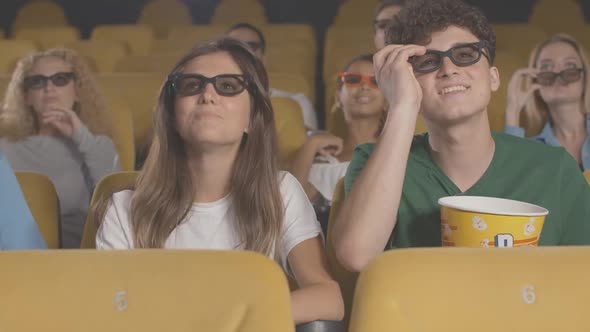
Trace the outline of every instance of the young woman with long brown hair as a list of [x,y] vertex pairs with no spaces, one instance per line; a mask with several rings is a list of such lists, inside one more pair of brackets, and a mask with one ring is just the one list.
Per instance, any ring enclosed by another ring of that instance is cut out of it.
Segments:
[[268,95],[268,79],[263,65],[245,44],[233,39],[226,38],[197,46],[176,65],[163,85],[155,112],[155,136],[145,164],[134,190],[127,190],[114,194],[98,231],[96,242],[99,249],[160,248],[179,248],[237,250],[252,250],[273,258],[296,279],[299,289],[292,292],[293,315],[296,323],[318,320],[341,320],[343,313],[343,305],[338,285],[330,276],[321,238],[321,231],[312,207],[299,183],[292,175],[278,170],[276,134],[274,129],[273,112]]

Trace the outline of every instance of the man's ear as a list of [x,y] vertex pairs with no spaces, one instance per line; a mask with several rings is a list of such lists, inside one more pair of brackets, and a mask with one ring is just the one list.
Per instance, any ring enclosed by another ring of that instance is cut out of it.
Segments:
[[491,67],[490,68],[490,86],[492,91],[494,92],[498,90],[500,86],[500,75],[498,70],[497,67],[493,66]]

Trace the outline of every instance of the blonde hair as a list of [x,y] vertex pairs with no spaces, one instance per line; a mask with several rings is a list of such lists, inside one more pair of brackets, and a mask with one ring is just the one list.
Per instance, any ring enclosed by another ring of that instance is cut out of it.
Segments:
[[[230,55],[245,75],[249,77],[247,91],[250,95],[250,126],[247,134],[243,137],[233,168],[231,178],[231,214],[235,217],[233,227],[239,239],[239,249],[255,251],[267,255],[274,253],[274,259],[278,258],[280,246],[280,238],[283,229],[284,207],[279,187],[278,151],[273,112],[268,93],[268,78],[263,65],[244,43],[230,38],[224,38],[211,42],[198,45],[177,63],[170,75],[181,73],[186,64],[194,59],[205,55],[226,52]],[[135,248],[162,248],[170,234],[187,216],[193,204],[195,179],[192,179],[187,164],[186,145],[175,127],[175,93],[170,81],[166,81],[162,87],[154,114],[155,135],[145,164],[136,183],[130,209],[131,223]],[[104,212],[101,207],[95,215],[102,219]]]
[[[549,37],[537,45],[533,50],[529,58],[529,68],[536,68],[537,62],[541,51],[547,46],[555,43],[562,42],[572,46],[575,50],[581,59],[584,71],[583,77],[584,81],[583,96],[584,112],[587,113],[590,111],[590,76],[587,72],[589,63],[582,45],[574,38],[566,34],[556,34]],[[550,118],[549,110],[547,105],[542,98],[538,90],[536,91],[533,98],[528,101],[521,116],[521,122],[527,133],[527,136],[533,136],[539,134],[545,124]],[[527,89],[533,82],[531,77],[525,78],[525,89]]]
[[37,133],[39,129],[36,116],[33,109],[26,104],[26,93],[24,85],[24,79],[37,60],[49,57],[57,58],[70,65],[75,76],[75,82],[79,101],[75,105],[74,110],[87,128],[95,135],[110,135],[110,119],[104,99],[99,90],[96,82],[86,63],[75,51],[63,48],[57,48],[31,54],[20,59],[17,64],[5,94],[4,102],[0,111],[0,134],[12,140],[20,140]]

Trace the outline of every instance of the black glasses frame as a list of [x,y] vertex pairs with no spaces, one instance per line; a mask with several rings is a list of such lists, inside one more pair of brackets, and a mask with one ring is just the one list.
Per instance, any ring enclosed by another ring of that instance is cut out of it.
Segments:
[[[451,60],[453,64],[460,67],[464,67],[472,65],[476,63],[480,60],[482,55],[487,58],[491,64],[491,60],[488,54],[482,50],[486,49],[489,53],[488,42],[482,40],[482,41],[472,43],[468,43],[457,45],[445,51],[431,50],[427,50],[424,56],[430,54],[436,54],[439,60],[438,64],[434,67],[427,70],[416,69],[415,63],[423,56],[415,56],[410,58],[410,62],[415,72],[422,73],[429,73],[438,70],[442,65],[444,58],[447,57]],[[456,60],[453,56],[453,51],[460,48],[464,48],[465,47],[474,47],[478,52],[478,56],[474,60],[467,62],[462,62]]]
[[[168,76],[167,83],[172,87],[174,92],[178,95],[183,97],[196,95],[201,93],[205,90],[206,86],[210,83],[212,84],[215,90],[219,95],[228,97],[237,95],[241,93],[245,90],[249,88],[250,82],[250,78],[248,75],[234,74],[222,74],[212,77],[207,77],[203,75],[197,74],[173,74]],[[177,85],[177,82],[179,79],[190,78],[190,77],[200,79],[203,83],[200,88],[193,93],[188,94],[182,93]],[[237,78],[242,84],[241,89],[235,91],[230,93],[221,90],[217,87],[216,83],[219,78]]]
[[[558,77],[563,81],[567,83],[572,83],[580,80],[585,72],[584,68],[568,68],[556,73],[557,72],[548,71],[538,72],[533,80],[534,83],[544,86],[549,86],[553,85],[556,81]],[[574,72],[579,75],[574,79],[566,79],[567,74]],[[538,78],[541,76],[546,76],[541,79]]]
[[[68,85],[76,77],[75,73],[71,72],[58,72],[52,75],[48,76],[38,74],[25,77],[23,83],[26,90],[30,89],[37,90],[42,89],[46,87],[50,80],[54,86],[58,87],[62,87]],[[57,79],[61,77],[65,77],[66,81],[62,84]],[[35,81],[40,80],[40,85],[37,85]]]

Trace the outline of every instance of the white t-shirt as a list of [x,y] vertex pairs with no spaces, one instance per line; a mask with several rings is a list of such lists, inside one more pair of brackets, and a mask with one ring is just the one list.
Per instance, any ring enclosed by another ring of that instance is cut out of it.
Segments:
[[[170,249],[208,249],[231,250],[239,249],[239,242],[232,228],[233,222],[230,208],[231,198],[227,196],[219,200],[211,203],[195,203],[184,221],[174,229],[165,242],[164,247]],[[294,176],[287,172],[280,172],[280,189],[285,209],[285,213],[280,255],[281,263],[284,269],[288,271],[287,257],[290,251],[298,244],[305,240],[316,237],[321,234],[321,229],[313,208],[301,186]],[[125,190],[114,194],[97,233],[96,242],[96,249],[133,249],[133,235],[130,224],[129,213],[133,191]]]
[[330,202],[332,202],[336,185],[340,179],[344,177],[350,162],[342,162],[331,156],[324,157],[319,157],[315,160],[323,162],[314,162],[311,167],[309,174],[308,180],[324,198]]

